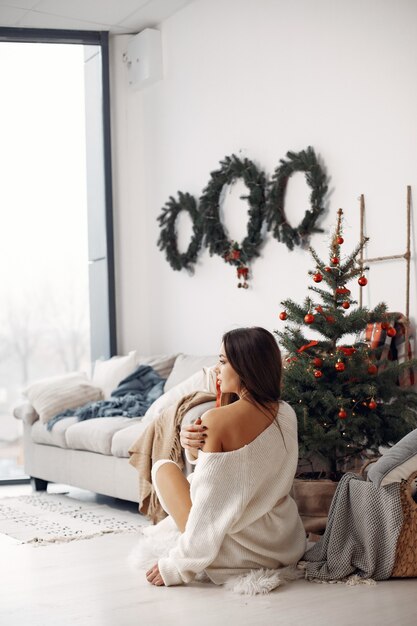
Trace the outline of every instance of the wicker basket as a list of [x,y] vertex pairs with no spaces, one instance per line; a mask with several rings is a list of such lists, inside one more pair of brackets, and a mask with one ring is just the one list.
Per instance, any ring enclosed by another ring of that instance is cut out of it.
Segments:
[[403,523],[397,543],[395,561],[391,576],[396,578],[413,577],[417,577],[417,502],[414,501],[411,490],[412,482],[417,478],[417,472],[413,472],[408,479],[401,481],[400,490],[401,503],[403,514]]
[[[403,515],[403,522],[399,536],[397,541],[395,561],[391,576],[395,578],[417,577],[417,502],[413,499],[412,492],[412,483],[417,477],[417,472],[413,472],[406,480],[402,480],[400,484],[400,496]],[[362,467],[360,474],[366,478],[366,470],[370,464],[378,460],[378,458],[368,460]]]
[[382,457],[379,456],[377,457],[373,457],[364,462],[360,469],[359,474],[361,476],[366,480],[367,478],[367,470],[369,465],[376,462],[377,461]]

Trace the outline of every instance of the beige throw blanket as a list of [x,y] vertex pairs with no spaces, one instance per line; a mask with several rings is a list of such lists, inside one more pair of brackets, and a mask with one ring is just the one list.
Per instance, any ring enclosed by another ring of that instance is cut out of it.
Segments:
[[184,465],[179,435],[182,421],[187,411],[198,405],[215,399],[214,395],[210,393],[197,391],[184,397],[176,404],[166,409],[152,422],[148,426],[138,439],[129,450],[130,457],[129,462],[139,471],[139,512],[149,517],[155,524],[166,516],[157,498],[151,479],[151,470],[154,463],[161,459],[170,459],[177,463],[182,469]]

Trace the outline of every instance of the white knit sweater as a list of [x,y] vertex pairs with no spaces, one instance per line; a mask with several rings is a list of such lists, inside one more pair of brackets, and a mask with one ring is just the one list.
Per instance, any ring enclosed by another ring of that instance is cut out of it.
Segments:
[[254,440],[240,449],[231,452],[209,453],[200,451],[192,478],[190,491],[192,506],[185,530],[167,556],[159,559],[158,564],[164,583],[168,586],[190,582],[199,573],[204,571],[215,584],[222,584],[233,576],[246,573],[253,569],[265,568],[274,569],[297,562],[305,552],[306,545],[305,532],[295,503],[289,495],[298,461],[297,424],[295,412],[287,403],[281,402],[277,418],[281,431],[275,421]]

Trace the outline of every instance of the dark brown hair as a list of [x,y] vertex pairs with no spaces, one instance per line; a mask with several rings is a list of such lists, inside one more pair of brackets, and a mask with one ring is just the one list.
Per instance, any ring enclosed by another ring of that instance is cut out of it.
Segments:
[[[281,374],[282,366],[280,350],[274,336],[264,328],[258,327],[248,327],[235,329],[225,333],[222,339],[226,356],[229,362],[239,377],[242,389],[245,389],[255,402],[264,407],[280,400],[281,390]],[[227,404],[236,399],[225,393],[225,397],[221,404]]]

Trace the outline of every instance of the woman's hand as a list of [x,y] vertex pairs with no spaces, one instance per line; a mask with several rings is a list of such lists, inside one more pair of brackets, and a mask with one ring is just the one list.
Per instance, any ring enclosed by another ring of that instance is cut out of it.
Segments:
[[206,437],[206,433],[207,427],[202,425],[201,419],[199,417],[193,424],[186,426],[182,426],[180,433],[180,442],[182,447],[189,450],[195,452],[203,446]]
[[158,586],[164,586],[165,584],[159,571],[158,564],[155,564],[151,569],[146,572],[146,577],[148,582],[153,585]]

